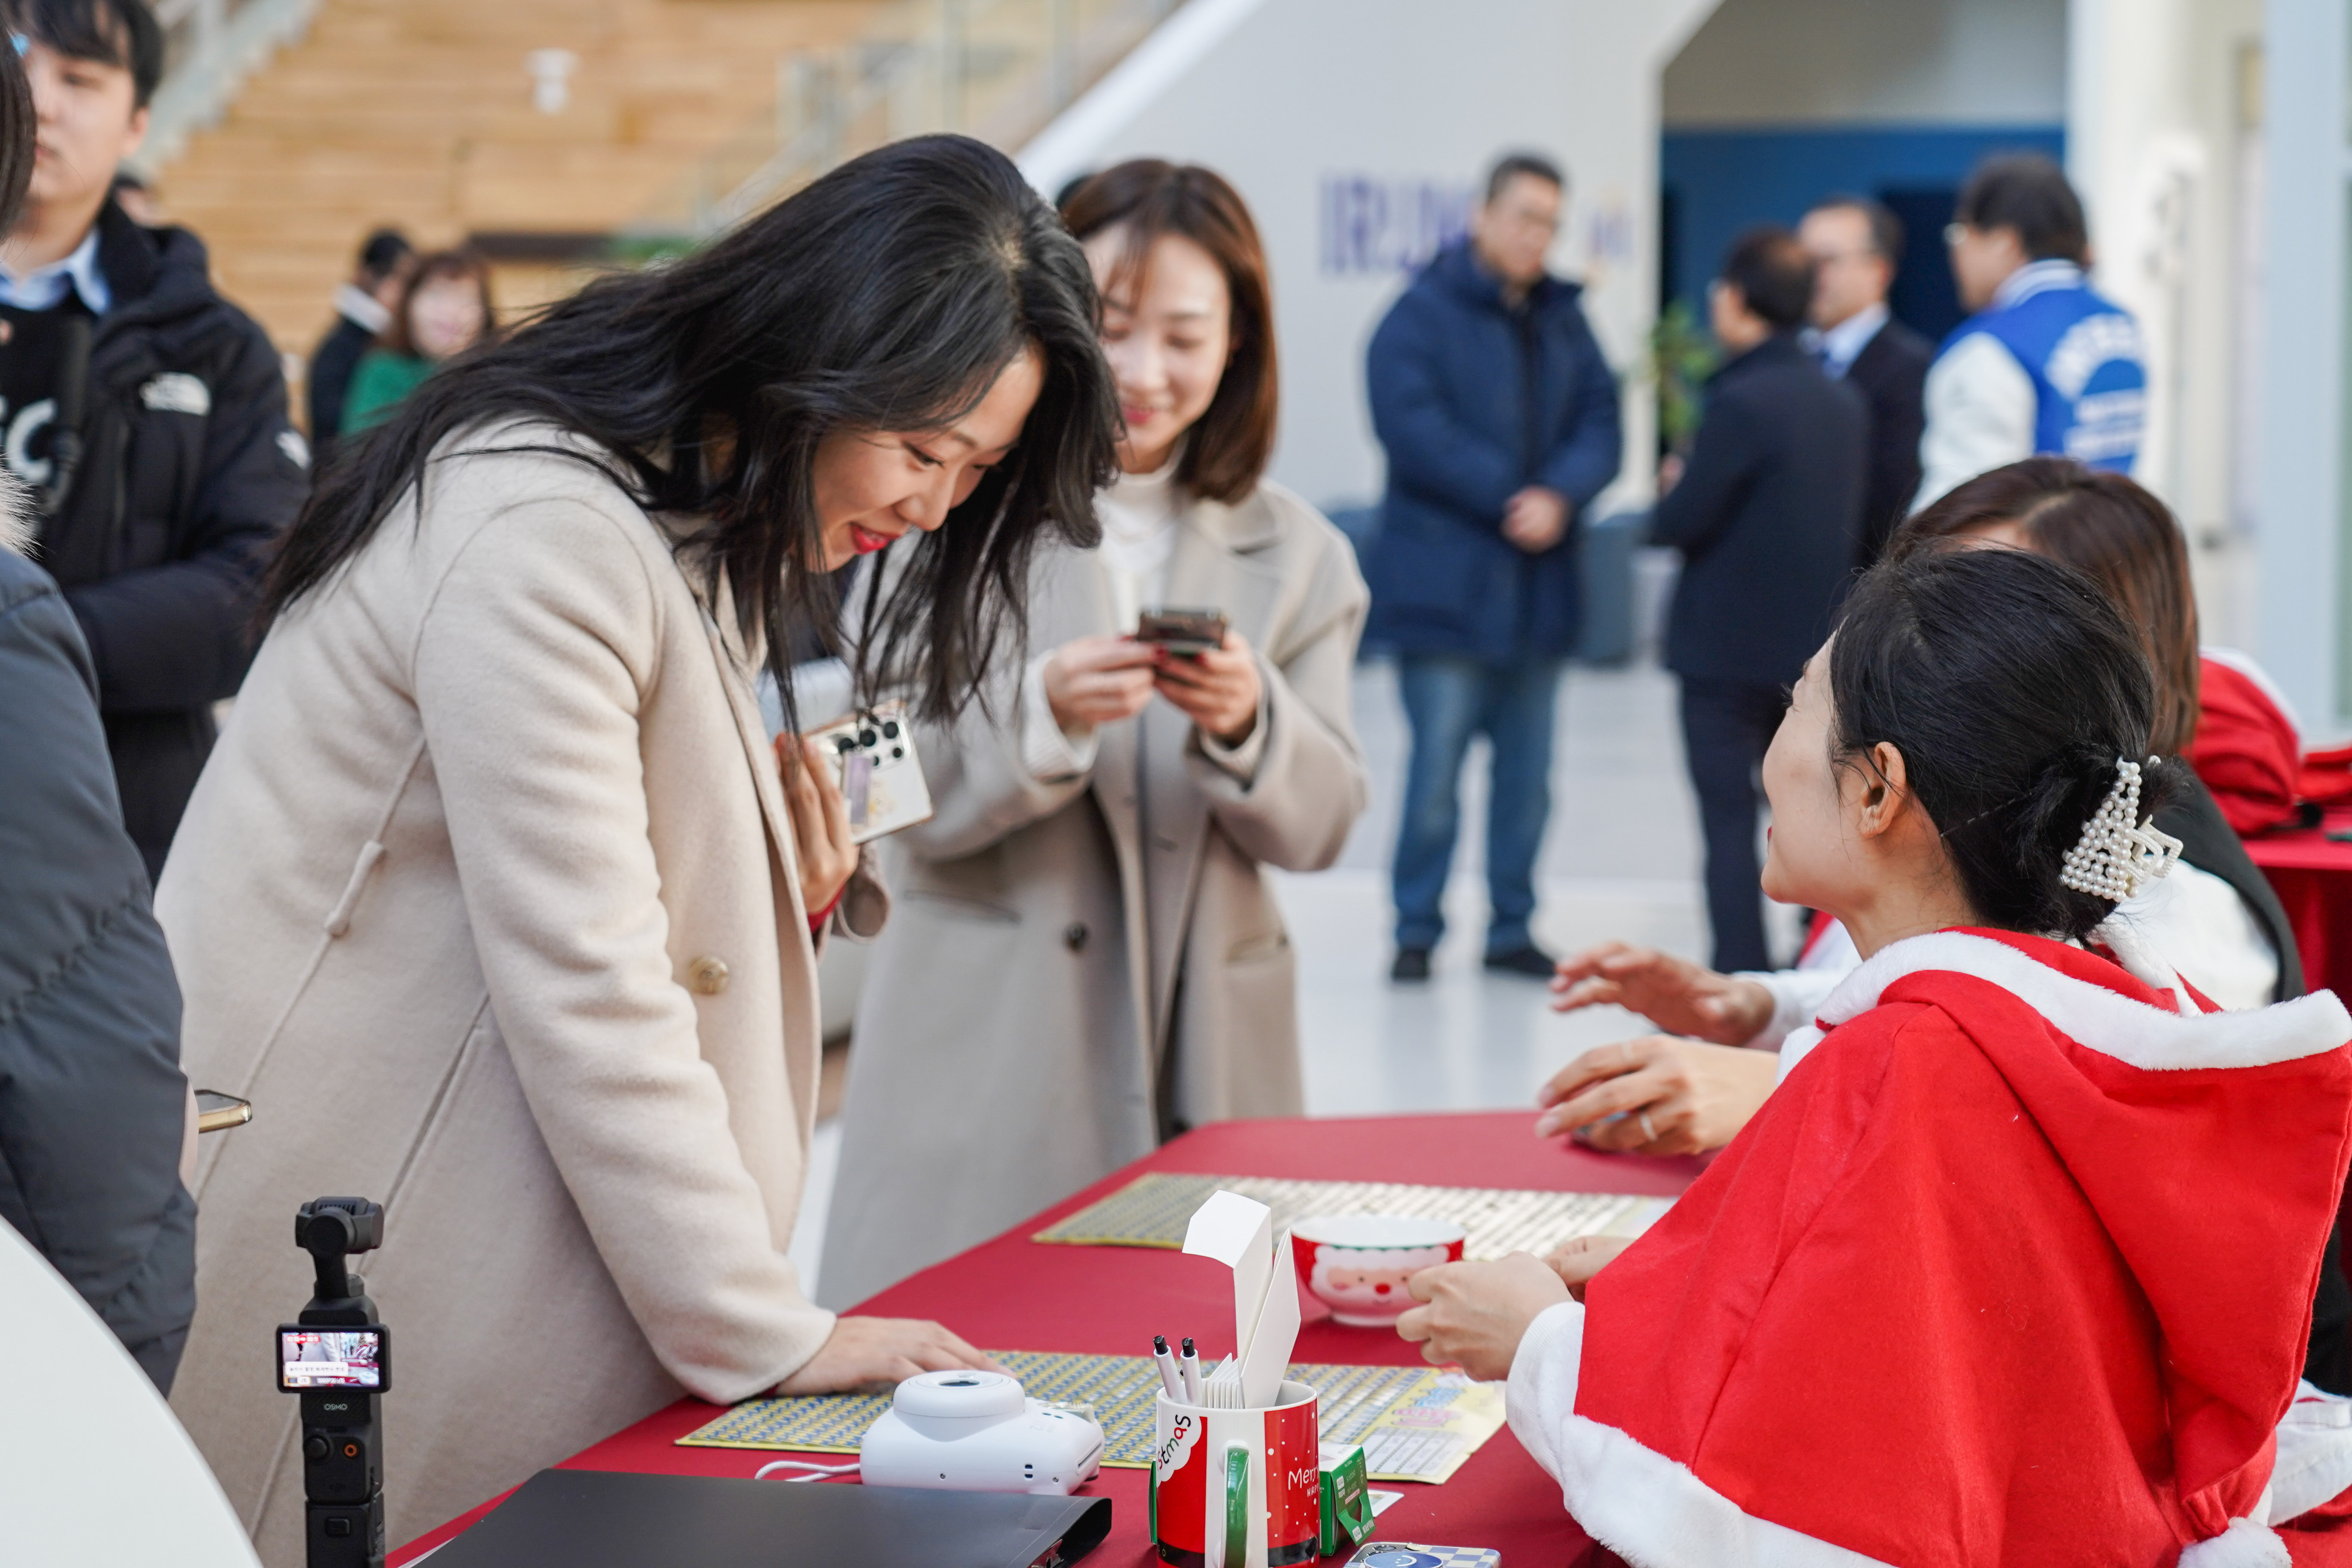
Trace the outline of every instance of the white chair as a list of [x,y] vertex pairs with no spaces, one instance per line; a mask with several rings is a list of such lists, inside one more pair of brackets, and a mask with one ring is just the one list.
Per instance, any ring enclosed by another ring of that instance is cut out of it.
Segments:
[[[0,1221],[0,1520],[8,1562],[96,1568],[141,1568],[165,1562],[182,1568],[260,1568],[248,1538],[202,1457],[145,1374],[83,1300],[16,1230]],[[267,1342],[257,1342],[253,1358],[257,1380],[273,1375]]]

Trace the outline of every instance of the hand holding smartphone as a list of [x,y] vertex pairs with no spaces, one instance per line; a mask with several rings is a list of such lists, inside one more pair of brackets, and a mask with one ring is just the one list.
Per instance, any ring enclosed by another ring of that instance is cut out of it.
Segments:
[[1179,657],[1196,658],[1202,653],[1223,647],[1228,628],[1227,616],[1219,609],[1145,608],[1139,615],[1135,640],[1161,647]]
[[853,842],[860,845],[929,819],[934,813],[902,702],[891,700],[811,732],[831,763],[847,805]]

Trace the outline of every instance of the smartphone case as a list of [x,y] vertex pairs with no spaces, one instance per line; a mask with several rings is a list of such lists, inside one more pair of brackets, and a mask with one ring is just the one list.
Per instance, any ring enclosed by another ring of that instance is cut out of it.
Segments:
[[853,842],[862,844],[929,819],[934,811],[901,701],[889,701],[817,730],[814,735],[825,748],[847,803]]
[[1147,607],[1139,613],[1136,640],[1161,645],[1180,655],[1192,656],[1222,647],[1228,628],[1227,616],[1220,610]]
[[1500,1552],[1496,1549],[1418,1544],[1401,1542],[1375,1542],[1364,1543],[1348,1562],[1346,1568],[1500,1568]]

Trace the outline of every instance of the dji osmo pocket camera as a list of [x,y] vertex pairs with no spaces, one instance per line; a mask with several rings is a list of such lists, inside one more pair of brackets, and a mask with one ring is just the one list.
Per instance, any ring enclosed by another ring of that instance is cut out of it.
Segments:
[[898,1384],[891,1410],[879,1416],[864,1438],[860,1453],[861,1479],[871,1485],[1066,1496],[1097,1473],[1105,1443],[1101,1426],[1085,1415],[1025,1397],[1020,1384],[1009,1376],[980,1370],[924,1373]]

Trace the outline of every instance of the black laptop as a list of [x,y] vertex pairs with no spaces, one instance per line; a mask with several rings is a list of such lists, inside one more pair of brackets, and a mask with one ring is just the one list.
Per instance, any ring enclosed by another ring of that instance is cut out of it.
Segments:
[[1056,1568],[1081,1559],[1106,1537],[1112,1519],[1110,1500],[548,1468],[537,1474],[476,1525],[428,1557],[425,1568]]

